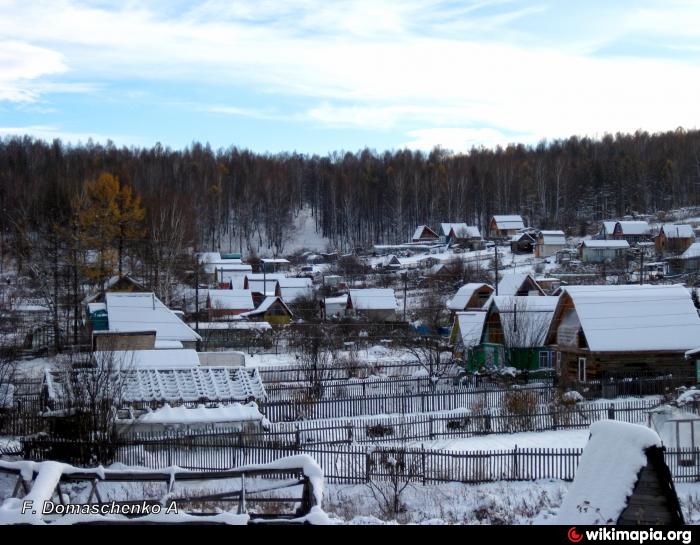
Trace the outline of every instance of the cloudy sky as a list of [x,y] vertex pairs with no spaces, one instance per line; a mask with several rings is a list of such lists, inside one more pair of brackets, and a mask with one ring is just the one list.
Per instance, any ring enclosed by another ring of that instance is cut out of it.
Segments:
[[69,0],[0,0],[0,135],[29,134],[46,139],[59,137],[73,142],[110,139],[120,145],[184,147],[194,141],[208,142],[215,148],[237,145],[261,152],[293,151],[324,154],[334,150],[428,148],[438,145],[455,150],[514,142],[532,143],[573,134],[599,136],[606,132],[700,127],[700,3],[696,0],[284,0],[157,0],[147,1]]

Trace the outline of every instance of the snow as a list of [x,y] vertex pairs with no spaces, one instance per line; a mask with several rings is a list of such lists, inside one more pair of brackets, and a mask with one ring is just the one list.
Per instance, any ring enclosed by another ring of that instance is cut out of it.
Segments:
[[697,448],[700,444],[700,416],[669,405],[664,405],[650,411],[650,417],[651,425],[661,438],[664,445],[668,448]]
[[542,238],[544,245],[566,245],[566,240],[565,233],[560,230],[555,230],[553,231],[540,231],[540,235]]
[[154,344],[154,348],[158,350],[169,349],[183,349],[183,344],[179,341],[174,341],[156,340]]
[[[540,296],[536,297],[526,296],[504,296],[498,295],[491,298],[492,303],[501,315],[500,318],[504,335],[508,345],[513,347],[523,343],[530,347],[536,347],[545,345],[545,339],[560,297],[553,296]],[[514,327],[520,323],[520,334]]]
[[573,286],[564,288],[564,292],[571,296],[574,304],[574,311],[578,317],[590,350],[596,352],[649,351],[684,351],[696,348],[700,334],[700,318],[686,289],[681,285],[617,285],[613,286]]
[[[272,326],[267,322],[248,322],[250,321],[240,320],[236,320],[217,322],[199,322],[198,328],[201,330],[224,330],[228,329],[237,330],[271,330]],[[187,325],[193,329],[198,326],[195,322],[191,322]]]
[[627,249],[630,247],[628,242],[625,240],[584,240],[582,243],[584,247],[597,249],[601,248],[608,249]]
[[486,319],[487,312],[483,311],[476,311],[472,312],[458,312],[456,318],[463,346],[466,350],[480,344]]
[[561,506],[556,520],[557,524],[573,524],[586,525],[615,524],[627,504],[627,499],[632,493],[640,471],[647,463],[645,449],[652,446],[661,446],[661,441],[657,433],[644,426],[614,421],[598,421],[591,426],[591,437],[581,456],[576,476]]
[[449,236],[452,231],[456,238],[481,238],[481,234],[477,226],[469,226],[465,223],[441,223],[441,234],[444,236]]
[[254,310],[254,305],[251,290],[241,289],[208,289],[208,297],[210,308],[214,309],[231,310]]
[[368,289],[351,289],[349,292],[349,299],[354,310],[397,310],[398,304],[393,289],[389,288],[370,288]]
[[469,283],[460,287],[454,297],[447,301],[447,308],[454,311],[461,311],[465,310],[468,303],[475,291],[483,287],[491,287],[483,283]]
[[282,299],[286,302],[294,302],[297,298],[310,297],[313,293],[313,281],[309,278],[302,278],[286,277],[278,279],[278,283]]
[[30,523],[41,521],[41,509],[32,510],[22,513],[22,506],[24,501],[31,501],[35,507],[43,506],[45,501],[50,501],[59,482],[65,465],[58,462],[48,461],[28,466],[26,462],[21,467],[24,480],[31,480],[30,471],[38,471],[31,490],[22,500],[15,498],[8,498],[0,506],[0,524],[23,522]]
[[700,257],[700,243],[694,241],[689,248],[685,250],[681,256],[682,259],[691,259]]
[[520,215],[494,215],[493,218],[499,230],[506,230],[523,229],[525,228],[523,220]]
[[95,361],[99,364],[113,364],[125,369],[148,368],[189,368],[199,366],[199,359],[196,350],[192,349],[160,349],[156,350],[141,350],[106,352],[94,352]]
[[280,297],[274,296],[267,296],[259,306],[254,310],[242,314],[239,316],[244,317],[262,315],[266,312],[278,301],[284,306],[290,314],[292,314],[288,307]]
[[135,332],[156,330],[156,340],[169,340],[194,342],[202,339],[169,309],[152,293],[107,293],[105,297],[107,306],[109,330],[113,332]]
[[662,226],[662,229],[666,237],[670,239],[681,238],[695,238],[695,234],[691,225],[685,224],[673,225],[675,224],[667,224]]
[[409,443],[409,446],[434,450],[444,450],[454,452],[489,451],[496,451],[511,450],[516,448],[585,448],[590,433],[588,429],[576,429],[574,430],[564,430],[537,432],[527,432],[507,434],[493,434],[463,438],[454,438],[429,441],[418,441]]
[[623,235],[647,235],[651,233],[651,228],[647,221],[618,221],[617,224],[619,224],[621,228]]
[[504,272],[502,278],[498,284],[498,289],[497,291],[499,296],[515,296],[529,277],[532,282],[537,285],[534,277],[530,274]]
[[180,424],[213,423],[255,421],[260,421],[264,418],[255,403],[242,404],[238,403],[227,405],[207,408],[203,404],[191,409],[183,406],[173,407],[167,404],[160,408],[142,415],[137,418],[138,423],[159,424]]

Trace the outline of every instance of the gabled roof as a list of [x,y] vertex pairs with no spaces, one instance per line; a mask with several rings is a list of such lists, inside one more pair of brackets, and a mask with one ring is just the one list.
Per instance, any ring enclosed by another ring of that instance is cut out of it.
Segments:
[[[597,352],[612,352],[685,351],[696,347],[700,338],[700,319],[689,292],[681,285],[620,285],[616,286],[565,286],[559,305],[564,303],[566,296],[570,297],[590,351]],[[556,316],[560,318],[563,309],[558,308]]]
[[194,341],[201,340],[200,336],[190,328],[174,313],[169,309],[152,293],[113,293],[107,292],[105,299],[107,308],[109,332],[133,332],[155,330],[157,340]]
[[429,227],[425,225],[421,225],[416,228],[416,230],[413,235],[412,240],[418,240],[423,237],[424,233],[430,236],[428,237],[434,239],[439,238],[437,234]]
[[263,315],[278,301],[286,310],[291,317],[293,314],[289,308],[280,297],[274,296],[267,296],[256,309],[242,314],[239,316],[245,317],[252,316]]
[[682,259],[692,259],[700,257],[700,243],[694,242],[685,250],[681,256]]
[[299,298],[312,296],[313,290],[313,281],[309,278],[305,278],[286,277],[278,279],[282,299],[287,302],[292,302]]
[[544,245],[566,245],[566,237],[564,232],[560,230],[553,230],[551,231],[540,231],[539,237]]
[[268,273],[266,274],[258,273],[256,274],[247,274],[244,281],[244,287],[245,287],[253,292],[258,293],[273,294],[276,290],[278,284],[278,280],[285,278],[284,273]]
[[464,348],[468,348],[476,346],[480,344],[483,333],[484,326],[487,315],[486,311],[474,311],[472,312],[458,312],[455,317],[459,330],[460,339]]
[[515,296],[521,289],[526,282],[531,281],[537,291],[540,295],[544,295],[544,291],[539,286],[532,275],[520,273],[517,274],[505,273],[498,285],[498,296]]
[[695,233],[691,225],[685,224],[673,225],[675,224],[667,224],[660,227],[666,237],[670,239],[683,238],[690,238],[695,239]]
[[520,215],[494,215],[493,220],[495,221],[496,225],[499,230],[506,230],[521,229],[525,228],[523,220]]
[[560,297],[552,296],[531,297],[527,296],[499,296],[491,296],[490,303],[490,309],[497,311],[500,315],[502,329],[507,345],[513,347],[524,345],[528,347],[543,346],[545,341]]
[[582,245],[587,248],[594,248],[599,249],[603,248],[612,249],[627,249],[630,247],[629,244],[626,240],[592,240],[583,240]]
[[447,301],[447,308],[454,311],[464,311],[474,292],[481,288],[486,287],[493,291],[493,288],[487,284],[483,283],[469,283],[460,287],[456,294],[452,298]]
[[645,221],[618,221],[616,228],[619,226],[623,235],[646,235],[650,234],[651,230],[651,226]]
[[111,362],[110,369],[112,366],[122,368],[126,370],[138,369],[161,368],[165,369],[170,368],[188,368],[197,367],[200,363],[198,355],[196,351],[192,349],[156,349],[152,350],[135,350],[107,352],[94,352],[95,362],[99,365]]
[[481,234],[477,226],[470,226],[465,223],[441,223],[441,235],[446,236],[453,236],[457,238],[481,238]]
[[389,288],[370,288],[366,289],[353,289],[349,290],[349,300],[354,310],[397,310],[398,304],[393,289]]
[[211,289],[207,291],[211,309],[232,310],[254,310],[254,305],[251,290],[241,289]]

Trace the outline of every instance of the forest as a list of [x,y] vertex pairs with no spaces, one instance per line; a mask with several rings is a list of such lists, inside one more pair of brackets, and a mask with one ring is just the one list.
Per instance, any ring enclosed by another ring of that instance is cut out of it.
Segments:
[[303,210],[311,212],[319,233],[341,251],[373,244],[406,242],[417,225],[461,220],[484,228],[491,214],[520,213],[532,227],[565,229],[569,235],[581,235],[597,220],[698,204],[700,196],[700,131],[679,129],[671,132],[606,135],[599,139],[572,137],[531,146],[517,145],[493,149],[479,148],[459,155],[437,148],[428,153],[406,150],[379,152],[367,149],[352,153],[333,153],[326,156],[293,154],[259,154],[233,146],[219,151],[198,143],[178,151],[157,144],[151,148],[129,148],[106,144],[66,145],[57,140],[49,143],[26,136],[0,139],[0,228],[3,254],[25,263],[37,249],[36,238],[51,225],[68,225],[75,210],[74,201],[85,195],[87,185],[107,172],[132,191],[144,209],[143,232],[127,241],[125,251],[155,265],[185,248],[282,255],[293,236],[293,218]]

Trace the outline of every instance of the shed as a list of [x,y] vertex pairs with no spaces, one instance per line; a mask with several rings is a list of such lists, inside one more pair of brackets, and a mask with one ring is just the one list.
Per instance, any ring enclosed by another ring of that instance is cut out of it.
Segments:
[[395,295],[394,290],[390,288],[369,288],[367,289],[350,289],[348,299],[347,310],[352,314],[363,316],[371,320],[384,321],[395,319],[398,305]]
[[494,215],[489,222],[489,227],[488,231],[491,238],[500,238],[509,237],[516,234],[521,230],[525,228],[524,221],[520,215]]
[[579,249],[581,258],[583,262],[592,263],[613,263],[622,260],[625,256],[630,247],[629,243],[625,240],[584,240]]
[[284,277],[278,279],[278,283],[281,299],[287,303],[292,303],[298,299],[311,297],[313,294],[313,282],[310,278],[306,277],[299,278],[295,277]]
[[255,321],[265,321],[273,325],[280,325],[289,323],[294,316],[292,312],[280,297],[276,296],[267,296],[255,310],[241,314],[240,316]]
[[566,248],[566,237],[564,231],[558,230],[544,230],[539,232],[535,248],[535,256],[543,258],[555,255],[557,252]]
[[421,225],[416,228],[412,238],[412,242],[433,242],[438,240],[439,238],[438,234],[429,227],[425,225]]
[[251,290],[243,289],[209,289],[207,295],[207,307],[210,320],[230,316],[234,316],[254,309],[253,299]]
[[655,239],[655,248],[657,253],[664,254],[680,254],[686,251],[695,241],[695,233],[692,227],[687,224],[677,224],[679,225],[666,224],[661,227],[658,234]]
[[469,283],[460,287],[455,295],[447,301],[447,308],[454,312],[461,311],[482,309],[494,291],[493,287],[484,283]]
[[515,273],[505,273],[498,284],[497,295],[502,296],[545,296],[544,292],[531,274]]
[[591,425],[589,441],[583,451],[575,477],[559,510],[556,523],[563,525],[637,525],[650,526],[683,524],[684,520],[670,471],[664,460],[664,448],[657,433],[645,426],[614,421],[599,421]]

